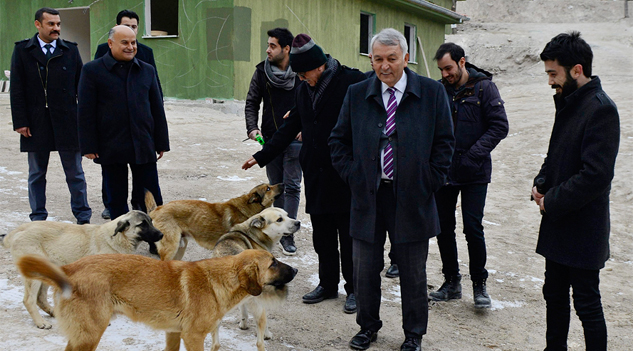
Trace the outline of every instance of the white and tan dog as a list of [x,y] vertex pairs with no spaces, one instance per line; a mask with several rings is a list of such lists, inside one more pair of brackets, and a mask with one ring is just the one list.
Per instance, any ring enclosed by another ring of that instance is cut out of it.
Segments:
[[[25,255],[37,255],[46,257],[56,264],[61,265],[72,263],[83,257],[91,255],[113,253],[121,253],[130,254],[134,252],[141,241],[154,242],[162,238],[162,233],[152,225],[152,220],[148,215],[140,211],[131,211],[110,222],[100,225],[78,225],[69,223],[48,221],[35,221],[21,225],[6,236],[3,241],[4,246],[9,249],[15,262]],[[44,320],[38,311],[37,306],[53,317],[53,309],[47,301],[47,285],[42,283],[38,280],[24,279],[24,296],[23,303],[38,328],[48,329],[52,326]]]
[[17,266],[26,279],[37,279],[55,287],[55,312],[59,328],[68,339],[65,351],[94,351],[114,314],[124,314],[132,320],[141,322],[155,329],[166,331],[166,351],[179,351],[182,338],[187,351],[203,351],[205,336],[216,330],[211,350],[217,351],[220,346],[217,336],[217,330],[223,316],[248,296],[261,294],[263,288],[270,285],[281,289],[296,276],[297,270],[275,259],[271,253],[261,250],[246,250],[238,255],[207,259],[194,262],[176,261],[163,261],[139,255],[108,254],[88,256],[68,265],[58,266],[39,256],[25,256],[18,260]]
[[[220,257],[236,255],[248,249],[257,249],[271,252],[273,248],[284,235],[291,235],[300,229],[300,221],[288,217],[287,212],[279,208],[272,207],[266,209],[243,222],[232,227],[229,232],[219,238],[213,252],[213,257]],[[247,329],[248,310],[250,310],[257,324],[257,344],[258,351],[264,351],[264,339],[270,339],[272,335],[267,328],[267,321],[266,308],[276,307],[283,302],[287,296],[287,287],[265,286],[261,295],[246,298],[240,306],[242,315],[240,325],[240,329]],[[216,339],[217,331],[214,336]]]

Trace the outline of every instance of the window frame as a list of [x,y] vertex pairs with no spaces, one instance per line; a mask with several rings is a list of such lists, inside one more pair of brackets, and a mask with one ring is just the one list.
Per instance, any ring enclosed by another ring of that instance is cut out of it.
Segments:
[[[145,24],[144,33],[142,36],[143,39],[148,39],[169,38],[178,38],[180,34],[156,35],[151,35],[152,27],[151,10],[152,0],[145,0],[144,13],[144,18]],[[179,4],[179,0],[173,0],[175,1]],[[176,17],[176,21],[178,21],[178,17]],[[178,23],[177,24],[177,28],[179,28]]]
[[[375,33],[376,23],[376,15],[372,13],[365,11],[361,11],[360,14],[362,16],[367,16],[368,20],[368,24],[366,29],[367,31],[367,52],[362,52],[362,44],[360,41],[362,38],[362,33],[359,33],[359,54],[363,56],[368,56],[371,52],[371,40]],[[362,20],[363,19],[359,18],[359,25],[361,32],[365,29],[362,28]]]
[[[409,60],[408,63],[417,64],[417,26],[413,24],[407,23],[405,21],[404,28],[404,35],[406,39],[408,39]],[[409,29],[409,34],[407,38],[407,28]]]

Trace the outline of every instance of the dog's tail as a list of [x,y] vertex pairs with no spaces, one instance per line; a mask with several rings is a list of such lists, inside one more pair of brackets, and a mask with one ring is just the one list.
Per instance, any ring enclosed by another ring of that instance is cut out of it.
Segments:
[[55,286],[61,290],[63,298],[70,298],[73,289],[68,277],[59,266],[40,256],[27,255],[20,258],[17,263],[17,266],[21,273],[26,278],[39,280],[51,286]]
[[157,205],[154,197],[151,191],[145,189],[145,201],[146,209],[148,214],[153,211],[157,208]]

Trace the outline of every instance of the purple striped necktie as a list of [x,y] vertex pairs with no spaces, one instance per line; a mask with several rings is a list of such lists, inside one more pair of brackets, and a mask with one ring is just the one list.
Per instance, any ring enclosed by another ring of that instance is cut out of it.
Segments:
[[[387,136],[391,136],[395,130],[395,114],[397,107],[397,103],[394,88],[387,88],[390,95],[386,108],[387,114],[385,133]],[[383,168],[384,172],[389,179],[393,179],[394,166],[393,161],[393,150],[391,146],[391,142],[388,142],[384,150],[384,163]]]

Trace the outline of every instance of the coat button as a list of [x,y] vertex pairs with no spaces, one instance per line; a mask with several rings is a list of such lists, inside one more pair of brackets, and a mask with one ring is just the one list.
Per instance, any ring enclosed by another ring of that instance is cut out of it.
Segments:
[[390,143],[393,139],[391,138],[393,137],[390,137],[388,139]]
[[374,194],[374,190],[370,190],[370,195],[373,195]]
[[371,160],[374,161],[376,160],[376,157],[372,157]]
[[383,124],[382,123],[378,123],[378,127],[381,128],[383,127]]
[[314,122],[315,126],[317,123],[316,119]]
[[62,68],[65,72],[67,69],[66,67],[62,67]]

